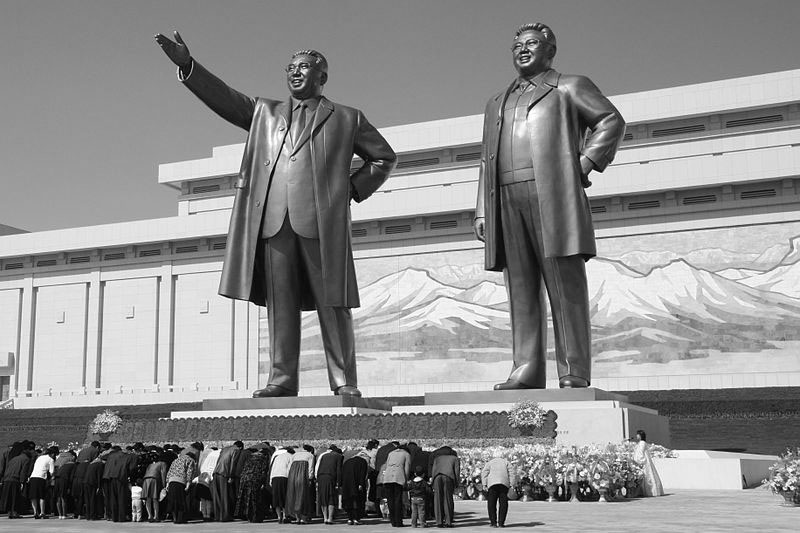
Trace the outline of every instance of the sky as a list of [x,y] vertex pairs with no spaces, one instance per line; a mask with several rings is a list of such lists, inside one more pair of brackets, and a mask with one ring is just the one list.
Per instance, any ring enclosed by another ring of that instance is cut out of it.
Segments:
[[509,50],[515,29],[522,23],[543,21],[552,27],[559,43],[554,67],[562,72],[588,75],[607,96],[799,68],[800,33],[795,27],[800,18],[800,0],[785,0],[345,0],[0,0],[0,64],[4,70],[0,87],[0,224],[36,231],[173,216],[177,215],[177,191],[157,183],[158,164],[209,157],[213,147],[244,142],[247,133],[215,116],[177,81],[175,70],[152,37],[178,28],[194,58],[239,91],[253,96],[287,97],[283,67],[295,49],[317,48],[327,56],[331,72],[324,93],[331,100],[360,108],[373,124],[380,127],[482,113],[485,101],[515,76]]

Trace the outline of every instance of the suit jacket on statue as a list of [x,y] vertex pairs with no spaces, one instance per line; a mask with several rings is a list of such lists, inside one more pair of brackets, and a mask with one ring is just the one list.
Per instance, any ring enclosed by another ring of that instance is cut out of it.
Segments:
[[[359,110],[333,103],[322,96],[314,117],[312,127],[308,129],[312,161],[312,180],[316,205],[323,278],[325,282],[325,306],[359,307],[359,300],[352,254],[350,230],[350,200],[363,201],[383,184],[394,166],[396,157],[390,146]],[[219,291],[222,296],[250,301],[258,305],[266,306],[265,277],[262,271],[260,228],[271,177],[290,128],[292,107],[287,102],[249,97],[230,88],[195,61],[192,72],[184,81],[185,85],[215,112],[231,123],[249,131],[244,151],[229,229],[225,258]],[[351,175],[350,168],[354,152],[363,160],[363,165]],[[314,305],[310,294],[303,294],[303,309],[312,310]]]
[[[564,75],[550,69],[534,90],[527,119],[534,173],[542,222],[543,244],[546,257],[582,255],[587,259],[597,254],[589,203],[582,186],[580,156],[586,156],[593,162],[596,170],[602,172],[612,160],[624,134],[625,122],[613,105],[587,77]],[[485,217],[485,266],[487,270],[502,271],[506,263],[500,224],[500,194],[497,176],[497,158],[505,104],[510,92],[516,85],[516,79],[507,90],[496,95],[487,102],[484,119],[483,142],[476,217]]]

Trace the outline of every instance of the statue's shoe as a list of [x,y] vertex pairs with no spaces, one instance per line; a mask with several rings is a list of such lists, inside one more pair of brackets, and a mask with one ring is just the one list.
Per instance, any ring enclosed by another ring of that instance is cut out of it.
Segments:
[[560,388],[586,388],[589,386],[589,382],[583,378],[572,376],[565,376],[560,379],[559,384]]
[[505,382],[494,385],[494,390],[509,390],[532,389],[539,389],[545,387],[540,387],[530,386],[522,383],[515,380],[508,380]]
[[295,397],[298,395],[297,391],[292,391],[288,389],[278,386],[274,385],[267,385],[265,388],[254,391],[252,395],[254,399],[255,398],[280,397]]
[[348,396],[361,397],[362,395],[361,391],[355,386],[344,385],[338,388],[334,391],[334,395],[344,396]]

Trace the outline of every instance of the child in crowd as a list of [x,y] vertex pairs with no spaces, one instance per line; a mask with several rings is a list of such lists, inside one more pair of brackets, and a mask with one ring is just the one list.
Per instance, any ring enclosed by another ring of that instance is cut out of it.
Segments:
[[424,470],[421,465],[416,465],[414,473],[415,477],[408,483],[409,496],[411,507],[411,523],[412,527],[427,527],[426,520],[425,507],[426,497],[430,489],[428,484],[423,476]]
[[142,488],[143,480],[138,478],[135,483],[131,486],[132,512],[132,520],[135,522],[142,522],[143,497],[143,490]]

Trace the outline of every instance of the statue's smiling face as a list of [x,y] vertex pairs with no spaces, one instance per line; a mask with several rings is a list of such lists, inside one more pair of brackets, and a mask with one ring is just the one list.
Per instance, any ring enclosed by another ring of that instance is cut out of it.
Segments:
[[291,93],[295,98],[304,99],[321,94],[322,88],[327,78],[327,74],[318,68],[317,63],[317,58],[310,55],[301,54],[292,59],[286,68],[287,84]]
[[521,76],[528,76],[537,74],[549,68],[552,59],[555,54],[555,48],[545,41],[543,35],[536,31],[525,31],[515,38],[512,48],[513,59],[515,67]]

